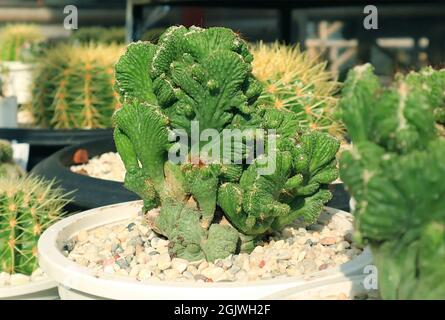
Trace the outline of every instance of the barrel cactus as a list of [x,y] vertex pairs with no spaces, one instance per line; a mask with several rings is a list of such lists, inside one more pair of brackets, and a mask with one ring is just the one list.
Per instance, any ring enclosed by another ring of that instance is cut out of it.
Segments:
[[30,274],[38,267],[37,258],[37,244],[39,237],[45,229],[60,218],[63,213],[63,207],[66,205],[67,201],[61,190],[54,188],[54,183],[43,180],[35,177],[15,178],[0,177],[0,272]]
[[0,139],[0,177],[19,177],[24,174],[22,169],[18,165],[13,162],[13,150],[11,145],[8,141]]
[[444,74],[428,68],[419,74],[412,73],[406,76],[398,75],[393,86],[383,89],[369,64],[357,67],[350,71],[344,86],[340,105],[343,120],[354,144],[353,149],[343,153],[340,162],[340,175],[348,190],[358,203],[355,210],[356,226],[355,240],[361,243],[370,245],[378,269],[379,289],[383,299],[445,299],[445,294],[445,218],[445,161],[445,140],[439,136],[435,124],[438,115],[433,111],[443,106],[444,83],[437,80]]
[[[148,42],[138,42],[129,45],[126,52],[116,65],[116,87],[123,102],[122,108],[115,113],[115,144],[126,168],[125,186],[138,194],[144,201],[144,211],[160,206],[160,211],[148,211],[146,220],[154,230],[170,240],[170,254],[190,260],[206,259],[212,261],[238,252],[252,250],[257,240],[299,218],[302,224],[309,224],[315,221],[331,195],[325,186],[337,178],[336,153],[340,145],[335,138],[320,132],[300,133],[298,116],[283,109],[259,107],[257,98],[262,94],[263,86],[252,74],[252,56],[246,43],[230,29],[176,26],[167,29],[156,45]],[[226,145],[227,132],[246,133],[237,143]],[[249,145],[253,138],[263,143],[265,152],[254,154]],[[214,135],[209,143],[204,143],[201,138],[208,132]],[[172,160],[179,150],[181,161]],[[263,129],[263,136],[254,129]],[[221,149],[222,156],[214,157]],[[270,163],[273,170],[266,172]],[[193,133],[198,132],[198,139]]]
[[111,127],[111,118],[114,111],[120,107],[118,96],[114,89],[114,72],[113,67],[121,52],[121,48],[116,45],[89,44],[80,46],[70,45],[61,45],[48,50],[39,62],[36,72],[33,89],[32,111],[37,125],[43,127],[49,127],[57,129],[68,129],[79,128],[86,129]]
[[0,29],[0,61],[20,61],[27,60],[39,44],[43,41],[44,37],[42,32],[38,26],[30,24],[8,24]]
[[338,100],[335,96],[339,87],[332,74],[326,70],[327,64],[309,56],[306,52],[302,52],[298,46],[288,46],[280,43],[266,44],[261,42],[252,46],[252,54],[254,58],[252,64],[254,76],[264,84],[265,89],[259,98],[259,103],[271,104],[276,108],[282,108],[294,112],[298,117],[300,128],[327,132],[342,140],[344,135],[344,128],[336,112]]

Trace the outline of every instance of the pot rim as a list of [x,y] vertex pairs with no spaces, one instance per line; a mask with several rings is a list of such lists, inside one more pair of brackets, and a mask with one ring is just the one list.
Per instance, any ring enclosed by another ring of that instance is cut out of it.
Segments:
[[[108,224],[119,223],[137,215],[142,205],[142,200],[136,200],[92,209],[66,218],[49,227],[40,237],[38,245],[39,264],[46,274],[63,286],[93,295],[106,298],[137,299],[142,297],[152,290],[178,290],[189,289],[205,291],[210,290],[245,289],[251,291],[261,288],[272,289],[271,293],[298,286],[308,282],[316,282],[348,276],[360,272],[364,265],[370,264],[372,259],[370,251],[367,247],[358,257],[344,264],[306,275],[248,282],[204,283],[196,283],[159,280],[148,280],[143,282],[127,277],[115,275],[107,275],[100,278],[95,276],[93,270],[70,260],[62,254],[60,249],[66,239],[61,237],[62,232],[71,233],[70,237],[81,230],[91,229]],[[325,207],[327,212],[340,212],[349,216],[351,214],[341,210]],[[93,223],[87,220],[99,215],[101,223]],[[124,207],[131,210],[132,214],[121,213]],[[84,225],[80,229],[76,224]],[[115,209],[114,213],[106,212]]]
[[14,285],[16,286],[11,285],[0,287],[0,299],[8,298],[12,298],[35,293],[48,290],[57,287],[57,282],[47,276],[46,278],[36,281],[31,281],[28,283],[20,285]]

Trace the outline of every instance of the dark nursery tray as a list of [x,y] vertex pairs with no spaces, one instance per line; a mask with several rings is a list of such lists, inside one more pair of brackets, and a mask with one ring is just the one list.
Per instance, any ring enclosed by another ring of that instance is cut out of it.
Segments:
[[138,196],[125,188],[122,183],[113,181],[95,178],[72,172],[69,167],[73,164],[73,156],[76,151],[83,148],[87,151],[90,158],[108,152],[116,152],[115,146],[112,138],[107,138],[70,146],[58,151],[51,156],[39,163],[32,171],[32,173],[39,175],[48,179],[56,179],[61,187],[68,192],[72,191],[73,202],[69,205],[68,210],[72,212],[86,210],[98,207],[127,201],[138,200]]
[[15,140],[20,143],[28,143],[30,146],[30,151],[27,169],[31,170],[35,165],[51,155],[55,152],[67,146],[83,143],[94,140],[105,138],[112,139],[112,129],[79,129],[65,130],[43,129],[8,128],[0,128],[0,139],[5,139],[11,141]]

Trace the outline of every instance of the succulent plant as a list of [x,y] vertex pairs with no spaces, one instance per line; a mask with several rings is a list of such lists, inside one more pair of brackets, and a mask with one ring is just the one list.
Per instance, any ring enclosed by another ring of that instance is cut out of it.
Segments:
[[[338,177],[335,156],[340,145],[335,138],[320,132],[311,132],[300,134],[297,116],[284,110],[264,106],[259,109],[257,100],[262,91],[262,86],[251,73],[252,57],[245,42],[228,28],[205,28],[177,26],[167,29],[156,45],[148,42],[138,42],[129,45],[126,52],[116,65],[116,86],[123,102],[122,108],[115,113],[115,144],[126,168],[125,186],[143,197],[145,210],[160,206],[159,214],[147,213],[147,220],[155,231],[167,237],[171,243],[170,254],[190,260],[206,259],[210,261],[238,252],[252,250],[257,239],[298,219],[303,223],[311,223],[316,220],[324,205],[332,197],[325,185]],[[192,138],[195,123],[199,124],[199,135],[211,128],[223,142],[225,129],[238,129],[241,133],[256,128],[275,130],[276,136],[269,131],[262,138],[249,133],[237,144],[227,147],[215,141],[216,150],[225,150],[222,156],[244,161],[222,161],[212,158],[214,154],[205,148],[209,145]],[[252,155],[249,144],[256,137],[266,146],[263,154]],[[173,147],[185,148],[184,162],[176,163],[169,158]],[[169,139],[171,133],[179,130],[187,138],[177,145]],[[267,156],[276,167],[264,176],[259,169],[264,169]],[[251,163],[245,160],[253,156]],[[270,143],[275,138],[275,144]]]
[[90,44],[81,46],[67,45],[61,45],[47,51],[38,65],[34,82],[32,109],[36,124],[42,127],[50,127],[58,129],[64,129],[81,128],[86,129],[111,127],[111,118],[114,111],[120,107],[118,95],[114,90],[114,72],[113,67],[121,52],[121,48],[116,45],[109,45]]
[[309,56],[306,52],[302,52],[298,46],[288,46],[277,42],[270,44],[259,42],[251,47],[253,57],[252,70],[253,75],[264,84],[265,89],[259,98],[260,103],[272,104],[276,108],[284,109],[294,112],[298,117],[300,128],[327,132],[339,139],[343,139],[344,129],[342,124],[336,113],[338,100],[335,96],[339,87],[332,74],[326,70],[327,64]]
[[343,153],[340,162],[340,175],[352,197],[356,200],[355,217],[356,231],[355,240],[364,245],[370,244],[378,271],[379,289],[383,299],[441,299],[445,298],[445,211],[445,185],[443,181],[445,177],[445,140],[439,136],[435,126],[436,114],[432,111],[443,106],[444,82],[431,80],[439,78],[442,74],[431,69],[424,70],[420,74],[412,73],[406,76],[398,75],[393,86],[386,88],[381,87],[371,65],[367,64],[353,69],[349,73],[343,89],[340,105],[343,120],[354,145],[353,149]]
[[11,145],[8,141],[0,139],[0,177],[21,177],[24,173],[22,169],[18,165],[13,162],[13,149]]
[[0,61],[21,61],[31,57],[26,56],[33,51],[38,44],[42,42],[44,38],[42,32],[38,26],[30,24],[8,24],[0,29]]
[[93,26],[91,27],[83,27],[75,30],[71,36],[71,40],[75,42],[85,43],[86,44],[91,42],[94,43],[113,44],[111,43],[119,44],[123,44],[125,41],[125,33],[126,31],[124,27],[114,27],[108,28],[97,26]]
[[31,274],[38,267],[37,258],[37,244],[39,237],[43,231],[62,216],[63,212],[63,208],[67,202],[66,198],[60,189],[54,188],[54,183],[43,180],[39,178],[29,176],[24,178],[10,178],[0,177],[0,272]]

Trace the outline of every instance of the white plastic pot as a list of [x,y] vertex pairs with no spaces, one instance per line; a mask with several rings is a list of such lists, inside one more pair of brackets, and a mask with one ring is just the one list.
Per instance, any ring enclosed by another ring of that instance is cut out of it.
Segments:
[[59,298],[58,293],[57,287],[57,283],[50,278],[46,278],[39,281],[31,282],[22,285],[1,287],[0,290],[0,300],[54,300]]
[[0,97],[0,128],[16,128],[17,126],[17,111],[18,113],[17,101],[16,97]]
[[32,101],[32,97],[31,90],[33,73],[34,65],[26,63],[13,61],[9,62],[2,62],[0,67],[1,69],[1,78],[3,95],[8,97],[13,96],[17,97],[17,102],[20,104],[28,103]]
[[[105,278],[98,278],[94,276],[94,272],[86,267],[81,266],[65,257],[61,250],[65,242],[75,236],[79,231],[92,229],[107,224],[115,224],[137,215],[142,207],[142,201],[133,201],[89,210],[62,220],[48,228],[41,236],[38,245],[39,263],[44,272],[56,281],[59,285],[59,294],[62,299],[215,299],[219,300],[232,299],[261,299],[294,288],[299,288],[347,276],[363,275],[363,267],[371,263],[372,259],[369,250],[365,250],[362,254],[353,260],[340,266],[328,269],[304,276],[259,281],[255,282],[209,283],[204,284],[166,281],[148,281],[142,282],[125,277],[110,275]],[[336,209],[326,208],[332,212],[339,212],[346,215],[351,215]]]

